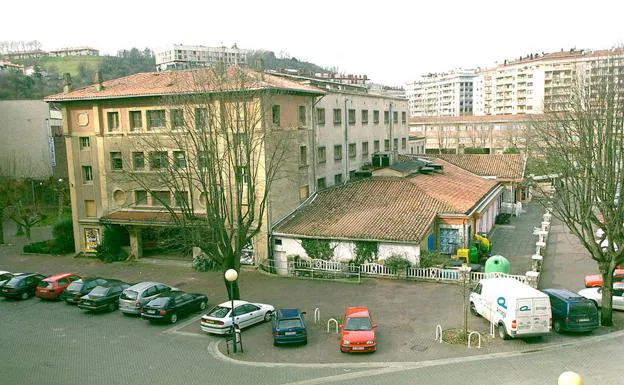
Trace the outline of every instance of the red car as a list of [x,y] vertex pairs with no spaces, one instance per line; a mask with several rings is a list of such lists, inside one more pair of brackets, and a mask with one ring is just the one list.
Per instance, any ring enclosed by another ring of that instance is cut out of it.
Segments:
[[59,299],[61,294],[72,282],[77,280],[81,278],[80,276],[74,273],[62,273],[43,279],[38,285],[34,295],[42,299],[48,299],[55,300]]
[[[589,275],[585,277],[585,287],[601,287],[603,282],[602,275],[600,274],[593,275]],[[620,282],[624,281],[624,269],[614,269],[613,282]]]
[[367,307],[348,307],[343,318],[343,322],[340,326],[340,348],[341,352],[372,352],[376,351],[376,332],[377,324],[373,322],[371,315]]

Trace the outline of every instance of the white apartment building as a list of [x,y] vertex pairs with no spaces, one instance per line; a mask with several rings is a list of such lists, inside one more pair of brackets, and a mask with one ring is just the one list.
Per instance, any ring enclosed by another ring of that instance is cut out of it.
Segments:
[[228,66],[243,66],[247,64],[247,50],[240,49],[235,45],[230,48],[224,46],[218,47],[210,47],[174,44],[160,48],[155,51],[155,57],[156,67],[158,71],[174,69],[180,69],[196,67],[204,67],[211,66],[218,63],[222,63]]
[[449,72],[424,74],[419,80],[407,84],[406,91],[409,103],[410,116],[464,116],[473,114],[473,83],[478,74],[476,70],[455,69]]

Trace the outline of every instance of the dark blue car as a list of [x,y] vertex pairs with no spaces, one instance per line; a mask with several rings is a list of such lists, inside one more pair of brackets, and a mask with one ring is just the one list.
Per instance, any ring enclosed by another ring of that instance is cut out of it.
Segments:
[[307,344],[307,332],[303,315],[306,313],[292,307],[287,309],[277,309],[273,316],[272,323],[273,341],[274,345],[287,344],[294,344],[296,343]]
[[558,333],[563,331],[578,332],[589,332],[599,327],[599,319],[598,310],[595,304],[590,300],[570,291],[561,289],[546,289],[541,290],[549,296],[552,310],[553,327],[554,331]]

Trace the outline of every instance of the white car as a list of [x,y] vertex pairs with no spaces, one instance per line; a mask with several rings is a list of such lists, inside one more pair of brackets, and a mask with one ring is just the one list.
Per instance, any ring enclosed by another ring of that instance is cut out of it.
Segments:
[[[234,318],[235,326],[241,329],[254,324],[263,322],[267,322],[271,320],[272,315],[275,311],[274,306],[260,303],[252,303],[240,300],[234,300]],[[201,321],[201,330],[208,333],[217,334],[228,334],[232,325],[232,301],[227,301],[212,308],[209,312],[202,316]]]
[[[624,310],[624,282],[615,282],[613,286],[612,305],[613,309]],[[582,296],[591,300],[595,302],[598,307],[602,306],[601,305],[602,297],[602,291],[600,287],[591,288],[583,289],[577,293]]]
[[0,271],[0,286],[1,286],[16,275],[7,271]]

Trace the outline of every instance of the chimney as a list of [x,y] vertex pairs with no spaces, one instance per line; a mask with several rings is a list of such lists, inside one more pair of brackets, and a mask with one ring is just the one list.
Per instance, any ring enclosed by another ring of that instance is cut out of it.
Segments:
[[63,76],[63,93],[69,93],[71,89],[71,77],[70,73],[64,73]]
[[98,70],[96,73],[96,82],[95,87],[96,91],[100,91],[104,88],[102,83],[103,81],[101,70]]

